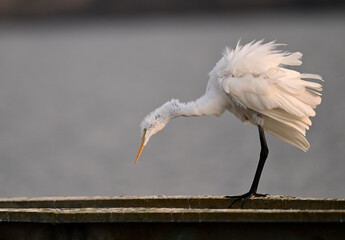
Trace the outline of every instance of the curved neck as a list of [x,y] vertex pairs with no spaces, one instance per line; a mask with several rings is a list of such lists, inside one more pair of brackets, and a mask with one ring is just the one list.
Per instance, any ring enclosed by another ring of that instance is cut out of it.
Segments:
[[224,110],[217,100],[207,95],[204,95],[194,101],[192,101],[185,103],[180,103],[179,100],[173,99],[168,102],[167,102],[170,109],[169,114],[170,112],[170,117],[173,118],[180,116],[190,117],[191,116],[215,115],[217,115],[218,116],[222,114]]
[[185,103],[180,103],[178,99],[173,99],[167,102],[146,116],[141,125],[143,129],[146,128],[151,130],[147,132],[147,142],[150,137],[160,131],[168,124],[171,119],[181,116],[189,117],[190,116],[215,115],[219,116],[223,113],[224,107],[219,99],[215,97],[210,97],[209,95],[204,95],[197,100]]

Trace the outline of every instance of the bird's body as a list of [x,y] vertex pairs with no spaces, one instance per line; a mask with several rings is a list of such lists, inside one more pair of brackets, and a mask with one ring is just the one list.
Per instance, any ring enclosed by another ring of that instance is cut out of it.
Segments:
[[219,116],[227,109],[243,122],[249,122],[259,127],[261,147],[267,148],[264,136],[265,131],[306,152],[309,148],[309,144],[305,137],[306,130],[311,126],[310,117],[315,116],[315,107],[320,104],[322,87],[319,83],[309,81],[305,79],[312,79],[323,80],[319,75],[311,74],[304,74],[285,68],[288,66],[301,65],[301,53],[282,52],[276,48],[281,45],[274,42],[264,43],[260,41],[240,46],[238,43],[234,50],[226,49],[223,56],[209,74],[209,79],[205,94],[198,99],[187,103],[181,103],[175,99],[170,100],[149,114],[144,120],[141,125],[143,136],[142,144],[137,157],[137,161],[143,148],[147,143],[150,137],[164,128],[171,119],[180,116],[191,116],[214,115]]

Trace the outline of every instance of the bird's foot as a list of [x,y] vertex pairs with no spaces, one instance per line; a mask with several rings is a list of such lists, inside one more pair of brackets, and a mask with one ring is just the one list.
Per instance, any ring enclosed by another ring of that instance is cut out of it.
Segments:
[[242,195],[226,196],[224,197],[230,199],[234,199],[231,204],[230,204],[228,208],[232,208],[235,203],[241,200],[242,201],[240,206],[240,208],[242,208],[244,203],[243,199],[244,200],[249,198],[260,197],[266,197],[270,195],[266,194],[261,194],[254,192],[249,192]]

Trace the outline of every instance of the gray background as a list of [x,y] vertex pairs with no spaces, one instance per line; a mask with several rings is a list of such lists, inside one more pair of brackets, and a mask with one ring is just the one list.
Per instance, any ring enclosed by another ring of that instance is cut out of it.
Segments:
[[345,131],[344,124],[345,98],[345,67],[345,10],[338,11],[262,11],[234,12],[169,15],[110,18],[67,18],[32,20],[4,20],[0,22],[0,197],[68,196],[87,195],[207,195],[241,194],[249,189],[257,164],[259,152],[259,142],[257,130],[254,126],[243,124],[228,112],[219,117],[181,118],[173,120],[164,130],[152,138],[143,152],[138,164],[134,164],[141,138],[139,125],[145,115],[171,98],[177,98],[183,101],[194,100],[204,93],[207,82],[207,75],[220,57],[225,46],[234,47],[239,39],[244,43],[257,39],[276,40],[288,45],[282,49],[293,51],[300,51],[304,54],[302,67],[296,68],[303,72],[321,74],[325,80],[322,104],[317,109],[317,115],[307,136],[312,148],[306,153],[268,135],[270,154],[259,187],[259,192],[273,194],[309,197],[328,197],[345,198]]

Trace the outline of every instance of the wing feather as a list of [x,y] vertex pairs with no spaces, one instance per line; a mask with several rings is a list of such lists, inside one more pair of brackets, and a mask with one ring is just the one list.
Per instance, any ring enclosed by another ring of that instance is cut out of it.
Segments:
[[305,137],[305,134],[311,124],[309,117],[315,116],[315,107],[321,103],[322,84],[308,80],[313,79],[323,81],[321,76],[314,74],[299,73],[298,71],[288,69],[284,66],[289,66],[300,65],[302,54],[298,52],[293,53],[280,51],[276,49],[280,44],[273,42],[263,44],[263,41],[257,41],[241,46],[239,43],[233,51],[227,48],[222,59],[217,64],[213,71],[217,73],[219,84],[222,90],[232,98],[237,104],[245,109],[251,109],[265,116],[264,123],[265,130],[291,144],[305,151],[309,148],[309,144]]

